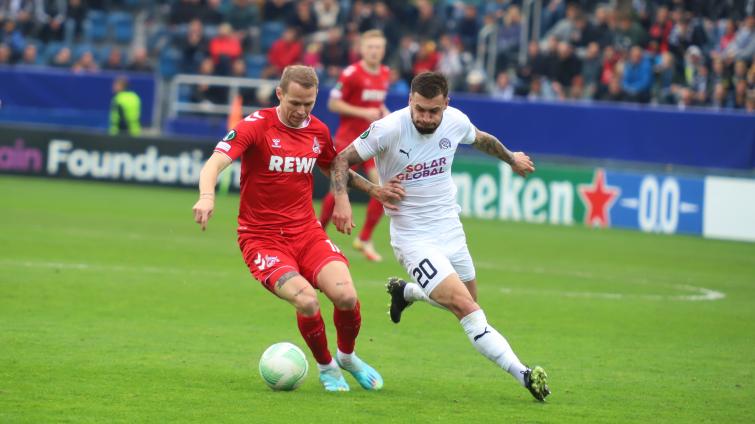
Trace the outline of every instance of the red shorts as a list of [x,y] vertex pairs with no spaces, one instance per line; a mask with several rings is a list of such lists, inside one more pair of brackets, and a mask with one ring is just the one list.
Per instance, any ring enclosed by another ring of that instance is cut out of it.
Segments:
[[330,240],[322,228],[307,228],[306,231],[289,234],[271,233],[245,233],[239,234],[238,240],[245,262],[256,279],[272,292],[274,285],[283,274],[294,271],[303,276],[313,287],[317,288],[317,282],[316,278],[322,268],[328,263],[334,261],[341,261],[348,265],[348,261],[337,246]]
[[[370,170],[375,168],[375,163],[374,158],[371,158],[361,164],[352,166],[351,169],[357,172],[361,167],[365,173],[368,173]],[[346,148],[352,143],[354,139],[349,139],[345,141],[337,139],[335,141],[336,149],[339,153]],[[359,135],[357,133],[357,138]]]

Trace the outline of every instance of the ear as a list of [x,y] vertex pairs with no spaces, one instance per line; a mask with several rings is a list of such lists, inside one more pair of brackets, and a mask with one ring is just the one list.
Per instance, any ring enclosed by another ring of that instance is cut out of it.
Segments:
[[444,110],[448,107],[450,99],[450,97],[446,97],[445,101]]
[[282,100],[283,93],[281,87],[279,86],[277,86],[275,90],[276,96],[277,97],[279,101]]

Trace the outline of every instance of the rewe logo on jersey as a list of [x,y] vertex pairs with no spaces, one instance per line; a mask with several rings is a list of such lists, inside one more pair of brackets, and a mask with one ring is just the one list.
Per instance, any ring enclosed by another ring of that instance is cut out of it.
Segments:
[[369,89],[365,89],[362,93],[362,100],[365,101],[381,101],[381,102],[385,99],[386,95],[386,91],[382,90]]
[[292,172],[301,173],[312,173],[313,170],[316,163],[316,158],[285,157],[277,156],[274,155],[270,157],[269,168],[270,171],[294,173]]

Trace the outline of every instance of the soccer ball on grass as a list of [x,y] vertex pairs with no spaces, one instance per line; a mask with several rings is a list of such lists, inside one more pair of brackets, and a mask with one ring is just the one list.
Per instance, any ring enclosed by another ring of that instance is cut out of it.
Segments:
[[266,349],[259,361],[259,372],[264,382],[272,389],[278,391],[289,391],[294,390],[300,386],[306,377],[308,370],[308,363],[304,352],[294,344],[287,342],[280,342],[272,345]]

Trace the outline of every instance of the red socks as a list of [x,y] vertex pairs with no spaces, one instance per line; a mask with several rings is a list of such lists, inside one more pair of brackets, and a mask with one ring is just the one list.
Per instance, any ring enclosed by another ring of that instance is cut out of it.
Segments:
[[[365,222],[361,232],[360,231],[359,239],[363,241],[370,241],[372,237],[372,233],[382,217],[384,210],[382,204],[374,198],[371,198],[367,206],[367,210]],[[331,206],[331,214],[333,209]]]
[[[297,313],[298,326],[301,334],[311,351],[315,359],[320,364],[324,365],[332,363],[332,357],[328,349],[327,340],[324,324],[319,309],[316,315],[309,317]],[[339,333],[339,344],[340,342],[340,331]]]
[[334,307],[334,322],[337,333],[337,344],[340,351],[347,354],[353,353],[356,339],[360,329],[361,325],[360,303],[357,301],[354,309],[344,311]]

